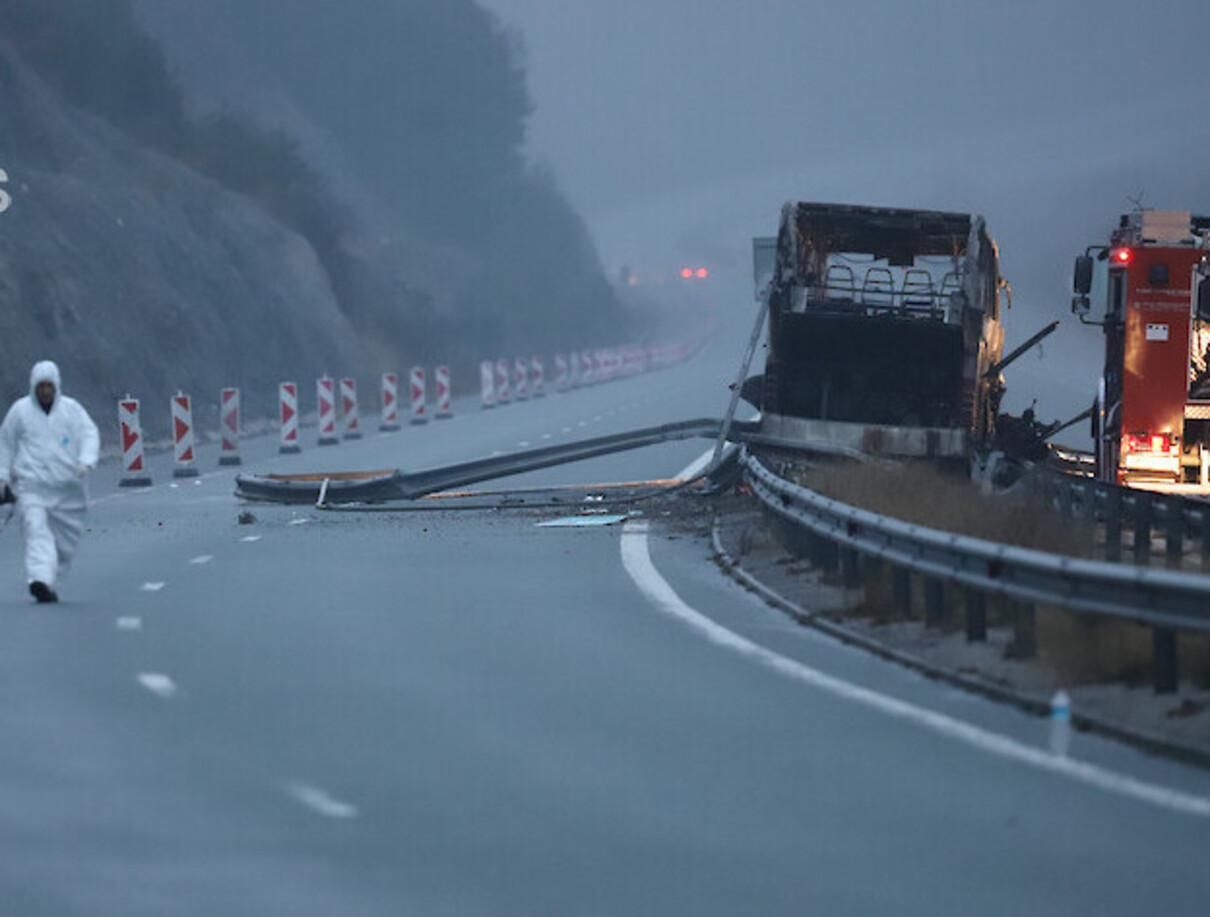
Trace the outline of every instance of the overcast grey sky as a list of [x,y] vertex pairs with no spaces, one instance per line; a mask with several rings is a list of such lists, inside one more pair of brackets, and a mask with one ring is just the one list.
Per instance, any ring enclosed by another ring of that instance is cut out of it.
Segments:
[[[1206,0],[847,0],[481,0],[522,36],[535,106],[529,147],[536,158],[550,162],[563,188],[585,214],[609,269],[628,263],[648,277],[673,271],[682,261],[708,261],[732,282],[747,273],[749,237],[774,232],[780,204],[791,198],[971,210],[983,213],[1002,247],[1005,271],[1018,292],[1009,335],[1020,340],[1051,317],[1066,317],[1071,258],[1087,244],[1100,239],[1140,191],[1149,206],[1210,211],[1210,3]],[[1015,401],[1046,391],[1056,379],[1071,390],[1055,400],[1055,412],[1090,398],[1099,338],[1090,329],[1066,328],[1045,359],[1017,371]]]

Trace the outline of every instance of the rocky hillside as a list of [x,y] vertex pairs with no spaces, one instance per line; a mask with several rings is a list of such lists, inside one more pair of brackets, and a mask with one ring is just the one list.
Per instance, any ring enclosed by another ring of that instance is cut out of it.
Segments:
[[[29,363],[46,355],[63,363],[66,385],[106,418],[114,398],[129,390],[156,406],[180,386],[208,407],[223,384],[243,386],[247,413],[271,412],[276,382],[284,377],[306,382],[324,370],[371,377],[415,360],[450,362],[462,378],[481,353],[570,346],[628,335],[587,233],[548,175],[525,160],[523,147],[529,102],[516,42],[471,0],[365,0],[353,6],[308,0],[212,0],[205,4],[157,0],[0,0],[0,157],[14,205],[0,216],[0,397],[22,394]],[[157,409],[145,418],[152,432],[168,413]]]
[[0,163],[8,174],[12,206],[0,216],[0,389],[6,398],[25,392],[31,361],[47,356],[62,363],[66,385],[104,417],[114,412],[112,400],[129,391],[165,402],[178,386],[203,396],[231,383],[245,386],[252,409],[265,410],[282,373],[306,374],[359,364],[363,350],[350,320],[343,314],[313,247],[249,199],[227,190],[171,158],[151,150],[99,118],[67,105],[24,64],[8,43],[0,42]]

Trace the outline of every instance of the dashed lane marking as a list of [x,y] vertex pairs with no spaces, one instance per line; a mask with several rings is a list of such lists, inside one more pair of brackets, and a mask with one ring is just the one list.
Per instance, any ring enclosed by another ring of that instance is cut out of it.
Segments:
[[244,536],[239,540],[244,543],[253,543],[261,540],[262,536],[260,535],[247,535],[249,536]]
[[140,685],[153,694],[163,699],[170,699],[178,693],[178,687],[170,676],[162,673],[146,672],[137,674],[137,680]]
[[358,811],[356,806],[344,801],[337,799],[319,787],[300,781],[289,781],[284,786],[286,793],[298,803],[316,813],[325,817],[337,819],[350,819],[357,817]]
[[190,559],[189,564],[194,565],[202,565],[210,563],[214,559],[213,555],[200,555]]
[[140,588],[140,591],[149,592],[157,592],[163,589],[166,584],[161,581],[149,581],[143,583]]
[[142,622],[141,618],[133,616],[123,616],[117,618],[115,622],[115,628],[120,631],[140,631],[142,628]]

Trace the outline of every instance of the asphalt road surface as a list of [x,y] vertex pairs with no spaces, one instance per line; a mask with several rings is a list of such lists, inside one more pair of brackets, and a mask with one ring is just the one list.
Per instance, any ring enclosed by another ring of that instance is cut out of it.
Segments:
[[[172,485],[163,457],[152,462],[157,486],[146,492],[117,491],[112,464],[98,471],[89,532],[59,607],[35,608],[25,595],[16,525],[0,535],[0,915],[355,915],[1206,914],[1210,903],[1210,775],[1082,735],[1065,761],[1048,754],[1046,723],[957,692],[793,626],[721,575],[701,541],[678,536],[656,514],[604,529],[539,529],[540,512],[321,513],[306,507],[253,507],[257,522],[239,526],[230,473],[202,449],[203,479]],[[453,420],[280,459],[270,438],[245,442],[246,471],[418,467],[721,411],[735,348],[720,346],[675,370],[485,412],[462,401]],[[688,465],[708,444],[695,440],[528,475],[522,484],[666,477]]]

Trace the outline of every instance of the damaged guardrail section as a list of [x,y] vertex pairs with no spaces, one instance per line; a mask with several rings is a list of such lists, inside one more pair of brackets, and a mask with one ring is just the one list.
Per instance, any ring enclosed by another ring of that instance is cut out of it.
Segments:
[[[390,470],[365,472],[319,473],[284,475],[241,475],[236,478],[238,496],[245,499],[287,503],[316,503],[322,488],[327,505],[410,500],[453,488],[671,441],[693,438],[715,438],[720,430],[721,421],[707,418],[672,423],[567,443],[563,443],[413,472]],[[737,436],[745,431],[746,425],[737,425]]]
[[824,566],[839,569],[847,585],[857,586],[861,558],[892,564],[896,601],[906,604],[912,573],[925,577],[926,623],[941,599],[940,583],[951,582],[967,588],[966,622],[969,639],[983,639],[986,634],[986,596],[1004,596],[1017,601],[1017,641],[1024,655],[1033,655],[1034,604],[1042,604],[1084,614],[1112,616],[1149,625],[1153,635],[1153,678],[1157,692],[1176,691],[1178,676],[1176,631],[1210,632],[1210,576],[1067,557],[946,532],[913,524],[841,503],[778,476],[747,450],[741,458],[746,479],[763,505],[806,535],[807,552]]

